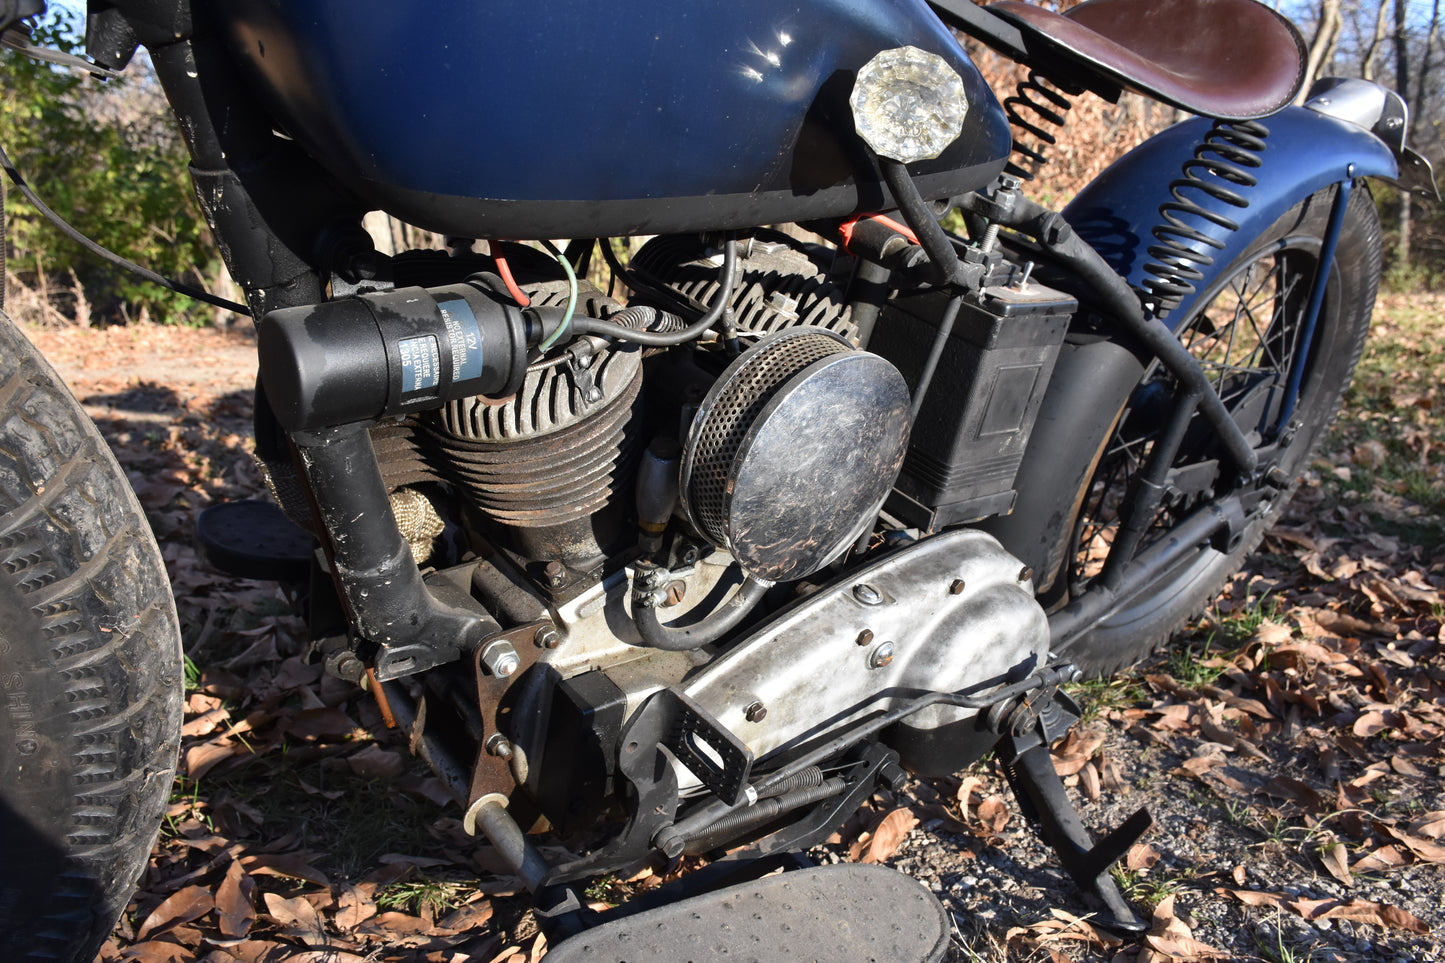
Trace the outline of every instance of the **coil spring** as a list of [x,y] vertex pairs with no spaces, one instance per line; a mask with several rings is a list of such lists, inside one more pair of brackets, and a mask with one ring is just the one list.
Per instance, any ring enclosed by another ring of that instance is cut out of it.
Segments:
[[[1014,131],[1012,153],[1033,166],[1034,171],[1027,170],[1018,162],[1011,159],[1005,168],[1005,172],[1026,181],[1032,180],[1035,172],[1048,162],[1043,148],[1055,146],[1058,139],[1049,127],[1062,128],[1066,121],[1065,113],[1073,107],[1069,95],[1079,93],[1044,77],[1036,71],[1031,71],[1026,79],[1018,83],[1014,94],[1003,101],[1005,113]],[[1036,142],[1031,144],[1022,142],[1021,134],[1031,135]]]
[[1258,180],[1249,170],[1259,168],[1268,128],[1254,121],[1216,121],[1209,134],[1194,150],[1192,157],[1183,165],[1182,176],[1170,183],[1171,199],[1160,206],[1161,223],[1151,231],[1158,244],[1148,247],[1147,254],[1156,260],[1145,265],[1144,271],[1151,276],[1143,281],[1144,290],[1156,300],[1155,316],[1161,316],[1179,305],[1182,299],[1195,291],[1195,282],[1203,279],[1202,269],[1214,263],[1206,249],[1223,250],[1225,242],[1207,235],[1183,219],[1193,217],[1231,232],[1240,226],[1222,211],[1220,204],[1243,210],[1250,200],[1234,188],[1252,188]]

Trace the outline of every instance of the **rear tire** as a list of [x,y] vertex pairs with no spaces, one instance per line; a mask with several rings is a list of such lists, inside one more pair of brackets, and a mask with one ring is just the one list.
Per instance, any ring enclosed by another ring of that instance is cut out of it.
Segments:
[[[1229,552],[1207,547],[1139,589],[1087,633],[1061,646],[1058,652],[1092,675],[1108,675],[1135,663],[1159,647],[1215,597],[1278,518],[1331,423],[1363,349],[1380,276],[1381,244],[1378,215],[1363,185],[1350,198],[1292,421],[1298,424],[1293,440],[1274,462],[1291,481],[1267,506],[1249,519],[1238,543]],[[1200,306],[1178,325],[1179,336],[1202,363],[1246,433],[1275,423],[1335,192],[1328,188],[1301,202],[1267,229],[1195,302]],[[1072,524],[1059,527],[1067,542],[1054,550],[1064,559],[1045,602],[1058,607],[1082,593],[1101,565],[1119,522],[1120,503],[1162,425],[1148,413],[1149,400],[1171,395],[1175,380],[1156,364],[1149,367],[1127,400],[1105,444],[1096,452],[1097,466],[1077,499]],[[1157,513],[1139,550],[1166,534],[1178,520],[1210,498],[1208,491],[1180,497]],[[1215,440],[1197,424],[1173,464],[1178,468],[1221,457]]]
[[158,547],[125,476],[97,430],[55,373],[8,318],[0,312],[0,642],[0,674],[5,722],[0,734],[0,959],[7,961],[92,961],[133,892],[148,857],[169,797],[177,758],[184,689],[178,621]]

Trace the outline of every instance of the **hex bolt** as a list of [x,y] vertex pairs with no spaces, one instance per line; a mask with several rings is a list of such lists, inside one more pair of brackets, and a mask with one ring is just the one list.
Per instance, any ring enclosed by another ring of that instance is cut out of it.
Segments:
[[867,629],[863,629],[857,637],[856,642],[857,646],[867,646],[874,640],[875,636],[874,631]]
[[521,660],[510,642],[503,639],[498,639],[489,643],[484,647],[481,657],[483,664],[493,676],[505,678],[513,674],[520,668]]
[[863,604],[872,606],[882,604],[883,600],[882,594],[875,586],[865,583],[854,585],[853,592],[855,599]]
[[686,844],[686,838],[677,832],[675,828],[668,826],[659,831],[653,841],[653,845],[669,859],[674,859],[681,856]]
[[537,628],[534,634],[533,641],[538,648],[549,649],[556,649],[560,643],[560,637],[555,627],[551,625],[542,625]]
[[560,561],[554,560],[547,563],[545,570],[545,575],[548,583],[553,589],[561,588],[566,585],[567,579],[567,574],[564,566]]
[[765,705],[760,701],[754,701],[746,707],[744,714],[747,721],[753,723],[757,723],[762,721],[766,718],[768,711]]
[[966,587],[966,582],[962,579],[955,579],[951,584],[949,588],[949,593],[956,596],[962,593]]
[[1033,569],[1029,566],[1025,565],[1021,569],[1016,580],[1023,582],[1030,580],[1034,574]]
[[510,759],[513,753],[510,743],[501,733],[495,733],[485,742],[485,749],[491,755],[499,757],[505,760]]
[[869,667],[876,669],[886,667],[893,661],[895,650],[894,642],[883,642],[872,651],[869,656]]
[[681,559],[684,565],[691,565],[697,562],[699,558],[699,553],[696,547],[689,547],[682,555]]

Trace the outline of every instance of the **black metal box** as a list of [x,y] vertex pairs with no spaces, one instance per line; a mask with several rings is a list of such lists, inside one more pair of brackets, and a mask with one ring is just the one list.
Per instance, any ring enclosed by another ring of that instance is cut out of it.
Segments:
[[[884,510],[906,523],[928,531],[1011,511],[1015,497],[1014,481],[1072,314],[1078,306],[1073,298],[1040,284],[1028,283],[1022,288],[987,287],[977,298],[965,298],[914,424],[906,460]],[[876,326],[867,348],[896,364],[914,395],[951,295],[940,290],[891,300]]]

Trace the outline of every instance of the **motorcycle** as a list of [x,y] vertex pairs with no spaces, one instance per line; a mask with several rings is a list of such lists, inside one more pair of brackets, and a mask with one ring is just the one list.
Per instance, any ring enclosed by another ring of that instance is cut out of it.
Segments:
[[[1276,519],[1337,408],[1363,346],[1380,272],[1380,229],[1365,177],[1434,196],[1430,166],[1406,146],[1401,98],[1365,80],[1321,80],[1300,100],[1304,44],[1290,22],[1254,0],[1090,0],[1061,14],[1016,1],[892,0],[590,5],[438,0],[425,13],[379,0],[90,0],[86,66],[119,71],[146,46],[189,151],[196,196],[259,330],[255,446],[276,501],[214,506],[197,523],[204,554],[224,571],[282,582],[308,619],[312,660],[372,694],[532,894],[557,959],[711,959],[746,946],[824,958],[940,959],[948,942],[942,907],[921,885],[881,866],[810,866],[802,857],[875,792],[997,754],[1025,812],[1056,851],[1098,926],[1136,936],[1145,929],[1107,872],[1150,825],[1144,810],[1094,841],[1050,763],[1049,748],[1081,715],[1064,684],[1139,661],[1209,600]],[[129,897],[156,833],[175,769],[182,701],[180,636],[159,551],[122,473],[52,369],[5,319],[0,467],[4,687],[10,735],[0,745],[0,944],[5,960],[91,959]],[[1128,90],[1194,114],[1127,153],[1057,212],[1027,197],[1027,180],[1060,135],[1073,97]],[[705,868],[606,915],[578,897],[587,878],[725,851]],[[360,221],[374,209],[447,236],[449,249],[378,254]],[[959,33],[1029,70],[1001,103],[960,45]],[[548,863],[526,833],[545,828],[590,842],[573,859]],[[630,293],[625,303],[585,279],[598,254]],[[2,0],[0,26],[40,12],[39,0]],[[611,239],[648,237],[625,264]]]

